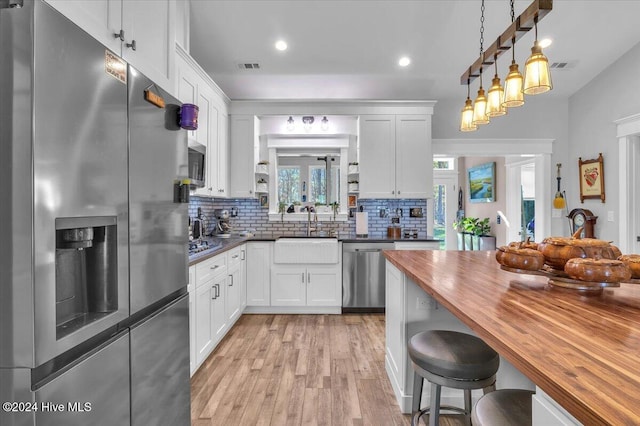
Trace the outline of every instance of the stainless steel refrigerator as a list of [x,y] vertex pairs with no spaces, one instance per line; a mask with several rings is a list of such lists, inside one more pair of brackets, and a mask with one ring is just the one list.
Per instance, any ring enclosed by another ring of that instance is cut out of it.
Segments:
[[178,127],[179,104],[171,96],[41,0],[16,2],[0,1],[0,226],[0,402],[11,402],[0,410],[0,425],[66,425],[189,424],[190,408],[187,278],[187,191],[188,163],[186,133]]

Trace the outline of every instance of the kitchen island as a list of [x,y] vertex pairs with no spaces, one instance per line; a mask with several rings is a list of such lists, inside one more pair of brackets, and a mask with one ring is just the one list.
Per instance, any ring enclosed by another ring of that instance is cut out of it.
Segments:
[[385,251],[384,255],[401,273],[455,316],[580,422],[587,425],[601,424],[628,425],[640,423],[640,285],[623,284],[618,288],[606,288],[600,295],[586,296],[574,291],[553,288],[547,285],[547,277],[517,274],[501,270],[494,257],[495,251]]

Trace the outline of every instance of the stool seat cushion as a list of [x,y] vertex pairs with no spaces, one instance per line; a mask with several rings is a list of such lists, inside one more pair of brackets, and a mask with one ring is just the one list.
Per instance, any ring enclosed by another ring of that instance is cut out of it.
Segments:
[[480,398],[473,409],[472,416],[472,422],[474,426],[528,426],[532,425],[532,396],[534,392],[526,390],[514,389],[503,389],[488,393]]
[[462,380],[481,380],[495,375],[499,367],[499,355],[481,339],[472,335],[453,331],[437,330],[430,330],[418,333],[411,338],[408,345],[409,354],[412,361],[421,368],[436,375]]

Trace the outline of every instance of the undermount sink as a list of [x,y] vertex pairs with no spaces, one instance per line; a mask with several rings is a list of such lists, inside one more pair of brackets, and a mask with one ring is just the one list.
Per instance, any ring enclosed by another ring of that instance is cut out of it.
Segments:
[[295,237],[281,237],[275,242],[274,255],[274,263],[283,263],[292,264],[296,263],[313,264],[334,264],[339,262],[339,246],[338,241],[335,237],[331,238],[325,237]]

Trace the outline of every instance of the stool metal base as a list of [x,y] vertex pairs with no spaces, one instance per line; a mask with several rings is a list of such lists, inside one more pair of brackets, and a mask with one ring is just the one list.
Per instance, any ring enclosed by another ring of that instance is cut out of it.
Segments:
[[[495,390],[495,384],[496,378],[495,374],[487,378],[476,380],[462,380],[436,375],[423,369],[419,366],[412,362],[414,370],[414,379],[412,403],[412,417],[411,426],[417,426],[421,416],[428,413],[429,415],[429,426],[438,426],[439,420],[440,410],[445,410],[458,412],[465,415],[466,425],[471,425],[471,390],[476,389],[483,389],[484,394]],[[464,390],[464,396],[465,408],[446,406],[440,406],[441,388],[443,386],[451,388]],[[430,406],[424,409],[420,410],[420,405],[423,386],[423,379],[428,380],[431,384]]]

